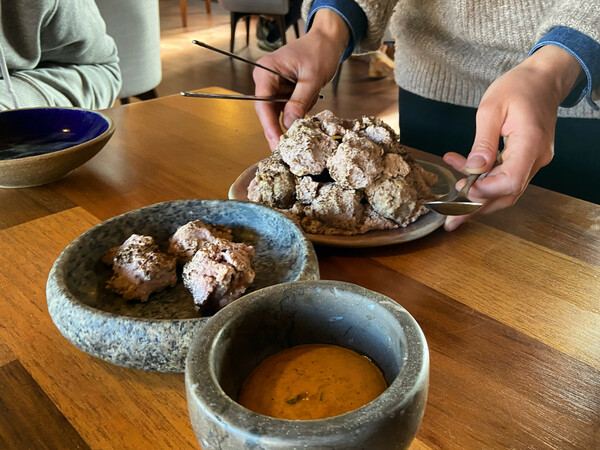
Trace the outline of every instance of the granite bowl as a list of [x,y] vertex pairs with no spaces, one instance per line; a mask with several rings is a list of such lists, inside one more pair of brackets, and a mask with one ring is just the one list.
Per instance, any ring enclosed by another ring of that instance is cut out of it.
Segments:
[[[409,313],[397,303],[383,295],[349,283],[322,280],[292,282],[265,288],[247,295],[244,302],[235,303],[217,313],[195,337],[188,355],[185,374],[185,382],[190,419],[201,447],[227,449],[251,448],[262,449],[314,448],[364,448],[383,449],[408,447],[417,432],[424,413],[428,389],[429,367],[428,347],[421,329]],[[349,348],[367,356],[381,369],[388,384],[387,390],[368,404],[344,414],[319,420],[286,420],[265,416],[246,409],[235,401],[243,381],[262,360],[275,353],[291,346],[311,343],[333,344]]]
[[99,152],[112,136],[115,130],[113,120],[99,112],[76,108],[47,107],[49,108],[29,108],[0,111],[0,188],[16,188],[36,186],[49,183],[65,177],[73,170],[84,164]]
[[[250,244],[256,248],[253,265],[256,275],[254,282],[248,287],[247,292],[283,282],[299,280],[314,280],[319,278],[318,262],[312,245],[304,236],[299,227],[281,213],[257,204],[225,200],[181,200],[155,204],[114,217],[90,229],[68,245],[55,262],[48,277],[46,294],[49,313],[56,326],[67,339],[81,350],[115,364],[140,369],[167,372],[183,372],[189,345],[195,334],[205,326],[210,317],[201,317],[194,307],[192,296],[179,280],[176,286],[151,295],[147,303],[129,302],[105,289],[105,285],[113,270],[100,261],[105,251],[123,243],[132,233],[152,235],[164,251],[168,245],[168,238],[180,226],[197,219],[213,224],[222,224],[232,229],[234,241]],[[232,304],[244,301],[243,296]]]

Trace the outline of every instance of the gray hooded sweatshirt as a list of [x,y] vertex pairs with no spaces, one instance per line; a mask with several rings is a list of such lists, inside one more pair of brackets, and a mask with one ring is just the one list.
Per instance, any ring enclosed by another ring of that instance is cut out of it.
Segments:
[[[93,0],[0,0],[0,45],[3,51],[13,90],[16,95],[19,107],[50,106],[73,106],[94,109],[100,109],[112,106],[121,88],[121,75],[118,64],[117,48],[112,38],[106,34],[105,24]],[[0,110],[14,108],[14,103],[4,80],[0,80]]]

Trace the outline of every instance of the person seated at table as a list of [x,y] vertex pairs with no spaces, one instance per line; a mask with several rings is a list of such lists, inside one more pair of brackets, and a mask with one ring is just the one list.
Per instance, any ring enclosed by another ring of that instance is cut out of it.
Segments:
[[[333,78],[339,63],[351,54],[377,50],[390,18],[395,47],[395,77],[399,87],[400,140],[403,144],[443,155],[445,162],[464,173],[490,173],[486,178],[478,180],[470,190],[470,199],[485,203],[478,213],[488,213],[513,205],[537,172],[544,167],[533,180],[536,184],[600,204],[600,113],[596,101],[600,96],[600,7],[586,0],[570,0],[543,2],[458,0],[442,2],[355,0],[316,0],[303,3],[308,32],[299,39],[260,59],[260,63],[299,81],[292,87],[266,70],[254,69],[255,95],[264,96],[293,92],[287,103],[257,102],[255,107],[271,149],[275,148],[282,132],[279,122],[281,112],[284,127],[289,127],[296,118],[303,117],[318,99],[317,93]],[[447,217],[445,228],[452,231],[469,217]],[[501,165],[493,168],[500,142],[506,142]]]
[[[112,106],[120,90],[122,81],[116,45],[111,37],[106,34],[105,24],[93,0],[40,0],[33,2],[10,0],[0,0],[2,27],[0,34],[0,61],[4,67],[0,84],[0,110],[16,108],[47,106],[69,106],[91,109],[100,109]],[[6,78],[6,68],[9,74]]]

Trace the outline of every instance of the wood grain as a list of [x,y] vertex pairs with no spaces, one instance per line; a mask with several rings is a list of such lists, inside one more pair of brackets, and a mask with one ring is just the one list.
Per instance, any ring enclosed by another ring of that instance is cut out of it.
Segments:
[[56,195],[51,185],[37,187],[26,189],[0,189],[0,230],[11,226],[41,217],[70,208],[76,205],[64,197]]
[[16,358],[13,353],[10,349],[7,344],[5,344],[1,339],[0,342],[0,367],[4,366],[4,365],[16,360]]
[[477,220],[490,226],[497,228],[524,239],[596,266],[600,266],[600,206],[596,205],[531,185],[526,190],[527,194],[521,197],[514,206],[490,215],[479,216]]
[[593,448],[598,441],[600,426],[600,374],[597,370],[491,318],[375,260],[363,258],[362,251],[353,254],[335,249],[318,249],[322,278],[352,282],[387,295],[406,308],[422,327],[430,349],[430,386],[428,404],[418,438],[435,448],[524,448]]
[[428,446],[417,438],[415,439],[414,439],[409,448],[411,449],[409,450],[429,450],[431,447]]
[[[600,207],[531,186],[513,208],[488,216],[482,216],[449,234],[440,229],[422,239],[389,247],[362,249],[317,248],[323,278],[349,281],[388,295],[406,308],[421,325],[429,343],[431,359],[430,393],[424,421],[412,448],[598,448],[600,419]],[[73,239],[102,220],[156,202],[186,198],[226,198],[229,186],[244,169],[269,154],[252,105],[214,100],[197,101],[177,96],[107,110],[118,126],[116,133],[101,153],[67,177],[44,188],[0,193],[0,229],[0,368],[20,364],[50,401],[86,444],[94,448],[198,448],[188,417],[183,376],[149,373],[113,366],[77,350],[56,330],[46,310],[45,281],[54,260]],[[25,429],[19,415],[7,415],[13,430]],[[438,158],[414,150],[415,157],[440,163]],[[11,394],[13,403],[19,395],[35,397],[34,390]]]
[[[0,330],[0,339],[9,344],[12,351],[86,442],[92,443],[95,448],[196,448],[196,441],[188,420],[183,375],[148,373],[114,366],[81,352],[63,338],[52,322],[47,312],[45,293],[45,281],[53,261],[70,241],[100,221],[79,208],[75,208],[1,231],[0,240],[8,250],[0,254],[0,266],[5,268],[0,275],[0,286],[18,286],[5,294],[2,306],[2,326]],[[18,423],[18,416],[7,418]]]
[[[435,239],[417,253],[403,252],[403,257],[399,258],[394,254],[376,257],[381,263],[461,302],[470,307],[514,328],[600,370],[600,330],[598,326],[598,315],[600,311],[600,268],[481,224],[471,223],[454,233],[443,235],[437,234]],[[451,250],[458,245],[462,248],[460,254]],[[458,270],[461,277],[455,276]],[[511,308],[504,307],[510,303]]]
[[68,448],[75,449],[86,449],[90,448],[76,431],[60,412],[36,382],[18,361],[14,361],[0,368],[0,448],[25,448],[48,449]]

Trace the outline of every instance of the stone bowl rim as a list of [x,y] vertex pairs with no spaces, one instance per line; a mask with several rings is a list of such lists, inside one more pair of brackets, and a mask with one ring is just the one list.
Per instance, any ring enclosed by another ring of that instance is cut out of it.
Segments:
[[70,249],[74,247],[88,235],[93,233],[96,229],[148,209],[172,203],[183,202],[210,204],[224,203],[231,204],[243,204],[251,208],[266,210],[268,214],[276,214],[288,221],[299,232],[299,236],[304,240],[303,245],[307,250],[307,254],[304,260],[299,277],[308,275],[309,265],[312,259],[317,260],[316,254],[312,245],[307,239],[300,228],[284,214],[266,206],[250,202],[216,199],[183,199],[156,203],[149,205],[114,216],[94,226],[80,235],[67,245],[55,261],[49,273],[47,284],[47,293],[52,284],[61,292],[64,301],[72,306],[85,312],[107,318],[119,320],[123,323],[134,323],[157,322],[164,326],[177,323],[183,323],[206,322],[216,315],[177,319],[159,318],[146,318],[122,315],[95,308],[81,301],[67,288],[66,277],[63,267],[70,252]]
[[[398,303],[385,295],[348,282],[329,280],[317,280],[315,281],[293,281],[263,288],[247,295],[244,304],[232,305],[233,307],[219,311],[203,329],[194,336],[186,361],[185,380],[187,396],[206,412],[208,409],[206,403],[198,394],[198,388],[208,383],[217,389],[220,398],[227,402],[228,407],[224,413],[220,411],[218,421],[241,435],[249,435],[248,430],[232,423],[232,419],[241,414],[255,420],[260,420],[263,430],[268,426],[269,431],[262,435],[267,439],[287,439],[286,427],[293,427],[309,439],[319,437],[319,430],[327,429],[331,434],[345,430],[350,422],[371,423],[375,421],[377,413],[384,411],[389,414],[393,411],[400,411],[414,396],[424,382],[429,382],[429,350],[424,333],[410,313]],[[210,359],[210,353],[214,346],[214,341],[225,323],[235,318],[239,311],[255,302],[266,302],[273,301],[274,297],[268,297],[271,291],[282,289],[305,289],[307,288],[333,288],[345,290],[371,299],[398,320],[402,319],[403,325],[398,321],[398,325],[407,327],[417,336],[413,342],[408,342],[407,332],[407,347],[413,344],[419,352],[420,360],[415,362],[405,361],[395,379],[380,396],[364,406],[340,415],[314,420],[290,420],[271,417],[254,412],[242,406],[224,392],[215,376],[214,369],[207,369],[210,373],[209,379],[198,380],[193,373],[200,373],[195,366],[200,363],[193,358],[200,353]],[[408,369],[407,363],[415,363],[419,370],[410,379],[409,389],[404,390],[402,377]],[[207,336],[208,342],[204,347],[199,346],[203,336]],[[295,445],[299,443],[291,438],[290,442]],[[213,413],[211,420],[217,420]],[[269,432],[276,429],[275,433]]]

